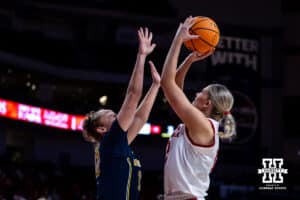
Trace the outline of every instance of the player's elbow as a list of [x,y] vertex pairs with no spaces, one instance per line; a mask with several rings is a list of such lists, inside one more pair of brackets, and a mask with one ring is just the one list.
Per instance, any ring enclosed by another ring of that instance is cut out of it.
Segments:
[[161,81],[160,83],[162,88],[168,87],[169,86],[171,81],[165,76],[162,76]]
[[126,94],[128,97],[136,99],[136,98],[139,99],[141,98],[142,94],[142,89],[138,87],[136,87],[132,86],[134,87],[129,87],[127,91],[127,94]]
[[138,120],[140,124],[145,124],[148,120],[149,115],[145,114],[138,114],[135,116],[135,120]]
[[164,92],[170,91],[175,85],[176,87],[176,84],[174,80],[162,79],[161,82],[161,87]]

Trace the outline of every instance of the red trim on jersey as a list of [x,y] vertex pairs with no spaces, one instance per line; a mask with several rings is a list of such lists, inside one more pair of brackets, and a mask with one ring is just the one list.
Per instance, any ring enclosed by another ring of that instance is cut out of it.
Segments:
[[185,127],[186,133],[187,136],[191,143],[196,146],[208,148],[211,147],[213,147],[215,143],[215,128],[212,122],[210,122],[212,121],[208,119],[212,127],[214,136],[213,139],[213,143],[208,145],[199,144],[194,142],[190,136],[188,131],[187,127]]

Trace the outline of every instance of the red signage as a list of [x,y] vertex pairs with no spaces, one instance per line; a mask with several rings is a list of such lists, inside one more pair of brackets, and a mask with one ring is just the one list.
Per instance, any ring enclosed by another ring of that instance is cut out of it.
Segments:
[[[46,126],[68,130],[79,131],[77,130],[82,130],[82,123],[85,117],[86,116],[73,115],[43,108],[24,104],[2,99],[0,99],[0,117],[6,117],[11,119],[24,121],[27,122],[34,123]],[[151,125],[150,123],[146,123],[139,133],[145,135],[156,134],[161,135],[161,126],[157,125]],[[173,133],[168,131],[167,138]]]
[[27,105],[6,100],[0,98],[0,116],[6,117],[11,119],[24,121],[57,128],[69,130],[82,130],[82,123],[84,116],[73,115],[64,113],[43,108]]

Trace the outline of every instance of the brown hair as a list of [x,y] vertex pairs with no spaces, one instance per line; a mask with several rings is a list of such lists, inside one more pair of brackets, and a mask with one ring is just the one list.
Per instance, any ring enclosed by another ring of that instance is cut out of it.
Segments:
[[100,122],[101,116],[101,110],[100,110],[96,112],[94,111],[92,111],[87,114],[86,113],[86,118],[84,119],[82,128],[83,128],[82,134],[85,140],[93,143],[100,142],[102,138],[102,137],[98,132],[97,134],[96,128],[99,126],[101,126]]

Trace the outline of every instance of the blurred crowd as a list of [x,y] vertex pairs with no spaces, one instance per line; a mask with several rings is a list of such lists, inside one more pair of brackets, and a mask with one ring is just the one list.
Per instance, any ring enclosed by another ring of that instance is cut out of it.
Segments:
[[0,169],[0,200],[62,200],[62,199],[66,200],[70,199],[75,200],[87,200],[94,199],[94,183],[91,171],[91,178],[86,175],[92,170],[88,170],[84,168],[76,168],[67,166],[59,167],[55,166],[50,163],[34,163],[27,164],[23,163],[21,164],[8,162],[1,160]]

